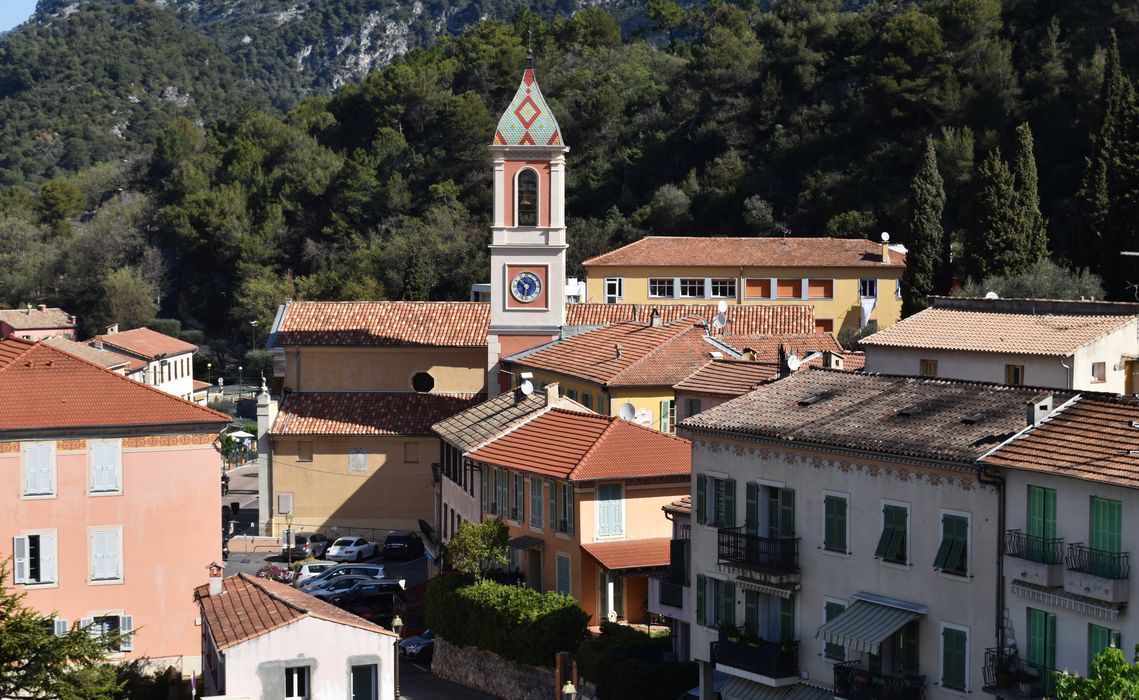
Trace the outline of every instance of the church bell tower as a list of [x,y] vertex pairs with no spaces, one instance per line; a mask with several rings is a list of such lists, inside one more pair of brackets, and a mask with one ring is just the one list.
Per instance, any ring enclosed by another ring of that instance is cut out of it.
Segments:
[[508,383],[500,381],[500,359],[555,339],[565,322],[566,234],[564,207],[566,145],[562,142],[560,129],[536,82],[532,58],[528,57],[519,88],[497,125],[491,149],[494,157],[494,214],[490,250],[491,272],[490,324],[488,334],[488,390],[493,394]]

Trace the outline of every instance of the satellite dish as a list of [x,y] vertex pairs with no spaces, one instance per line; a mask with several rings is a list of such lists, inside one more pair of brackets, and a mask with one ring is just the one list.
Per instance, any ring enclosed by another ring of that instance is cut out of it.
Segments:
[[801,360],[796,354],[792,354],[786,357],[786,363],[789,370],[793,372],[798,370],[801,365]]
[[984,298],[991,300],[999,299],[999,295],[994,291],[990,291],[986,293]]
[[881,235],[881,241],[884,243],[888,243],[890,239],[890,235],[886,232],[882,232]]
[[617,622],[618,616],[616,611],[610,610],[608,614],[608,620],[613,623]]
[[718,313],[713,317],[712,321],[712,325],[714,329],[718,330],[722,330],[727,324],[728,319],[724,313]]
[[728,308],[727,302],[723,300],[718,302],[717,307],[719,314],[725,314]]
[[525,396],[529,396],[534,393],[534,388],[533,383],[529,380],[524,380],[520,386],[521,393]]
[[619,411],[619,416],[623,419],[631,421],[635,419],[637,413],[636,408],[632,403],[626,402],[621,405]]

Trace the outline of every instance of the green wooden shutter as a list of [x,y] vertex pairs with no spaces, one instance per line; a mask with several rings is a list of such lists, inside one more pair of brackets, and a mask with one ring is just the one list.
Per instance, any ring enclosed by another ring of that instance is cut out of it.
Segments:
[[669,582],[676,584],[683,585],[687,584],[685,569],[685,540],[673,539],[670,543],[669,573],[668,578]]
[[721,599],[722,603],[721,619],[724,623],[731,626],[736,625],[735,606],[735,583],[731,581],[720,581],[722,593]]
[[1056,669],[1055,657],[1056,635],[1056,614],[1047,613],[1045,617],[1045,645],[1044,650],[1045,654],[1044,661],[1047,669]]
[[835,496],[826,496],[824,500],[825,519],[824,536],[824,548],[832,551],[847,552],[846,531],[846,517],[847,503],[846,499]]
[[670,409],[671,401],[667,400],[662,400],[659,402],[660,416],[660,431],[666,433],[671,432]]
[[747,534],[752,535],[758,535],[758,501],[759,485],[749,481],[746,485],[746,499],[745,526]]
[[1027,607],[1027,625],[1028,637],[1027,658],[1029,662],[1042,665],[1045,653],[1045,612]]
[[574,488],[572,484],[567,482],[565,486],[566,490],[566,504],[567,534],[573,535],[575,527],[574,518],[575,520]]
[[966,677],[967,636],[964,631],[947,628],[943,628],[942,686],[958,690],[966,690]]
[[1043,514],[1043,537],[1047,539],[1056,539],[1056,503],[1057,493],[1055,489],[1044,489],[1043,502],[1044,513]]
[[706,577],[701,574],[696,574],[696,619],[698,625],[706,625]]
[[1044,537],[1044,489],[1038,486],[1028,485],[1028,501],[1027,534],[1032,537]]
[[730,479],[725,481],[724,488],[724,521],[721,525],[728,528],[734,528],[736,523],[735,500],[735,480]]
[[[845,660],[845,648],[844,646],[827,642],[824,647],[824,657],[837,660]],[[846,610],[845,606],[839,603],[830,602],[826,602],[824,606],[824,622],[829,622],[840,614]]]
[[778,537],[785,539],[789,539],[794,538],[795,534],[794,520],[795,512],[795,507],[794,490],[783,488],[779,490],[779,517],[778,524],[779,528]]
[[935,558],[934,567],[950,573],[965,575],[967,571],[968,521],[966,517],[951,515],[943,515],[942,521],[943,529],[942,540]]
[[703,474],[697,474],[696,481],[696,518],[698,524],[703,524],[707,522],[706,511],[706,481],[707,477]]
[[745,590],[745,631],[754,635],[759,635],[759,593],[751,590]]
[[879,541],[876,547],[874,556],[877,558],[886,558],[893,531],[893,515],[890,506],[884,506],[883,513],[883,521],[882,530]]
[[1120,637],[1119,633],[1110,629],[1093,624],[1088,624],[1088,668],[1090,673],[1091,665],[1097,655],[1110,645],[1119,647]]
[[793,599],[779,599],[779,607],[780,641],[789,641],[794,638],[795,618],[794,613],[795,611]]

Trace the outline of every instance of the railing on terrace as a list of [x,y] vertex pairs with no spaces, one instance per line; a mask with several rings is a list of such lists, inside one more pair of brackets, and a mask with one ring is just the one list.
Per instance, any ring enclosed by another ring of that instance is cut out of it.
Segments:
[[986,690],[1005,690],[1014,691],[1019,698],[1041,698],[1051,695],[1054,689],[1056,670],[1021,658],[1002,649],[988,648],[985,654],[984,681]]
[[1015,557],[1049,565],[1063,563],[1063,538],[1046,538],[1030,535],[1019,529],[1014,529],[1006,531],[1005,540],[1005,554]]
[[660,584],[660,600],[661,604],[677,608],[684,608],[684,585],[671,582],[663,579]]
[[924,700],[925,676],[901,676],[869,672],[861,667],[861,660],[838,663],[833,666],[834,675],[835,697],[847,700]]
[[768,570],[781,573],[797,573],[799,569],[798,552],[799,538],[782,539],[762,537],[746,533],[742,527],[736,528],[722,528],[718,530],[718,557],[720,561],[758,570]]
[[734,641],[722,631],[718,642],[712,642],[712,657],[715,663],[721,664],[771,678],[799,677],[798,659],[798,641],[775,642],[756,638],[737,637]]
[[1095,549],[1079,543],[1069,544],[1066,559],[1066,565],[1069,570],[1082,572],[1109,579],[1129,579],[1129,553],[1118,553]]

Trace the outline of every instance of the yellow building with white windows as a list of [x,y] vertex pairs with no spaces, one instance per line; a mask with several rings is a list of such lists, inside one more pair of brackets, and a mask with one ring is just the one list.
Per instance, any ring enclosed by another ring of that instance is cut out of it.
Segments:
[[803,238],[653,237],[649,237],[585,261],[587,302],[602,303],[668,304],[715,303],[722,300],[731,305],[771,305],[806,304],[814,307],[815,331],[838,333],[845,329],[859,329],[874,321],[882,329],[901,319],[900,279],[905,269],[905,254],[865,239]]

